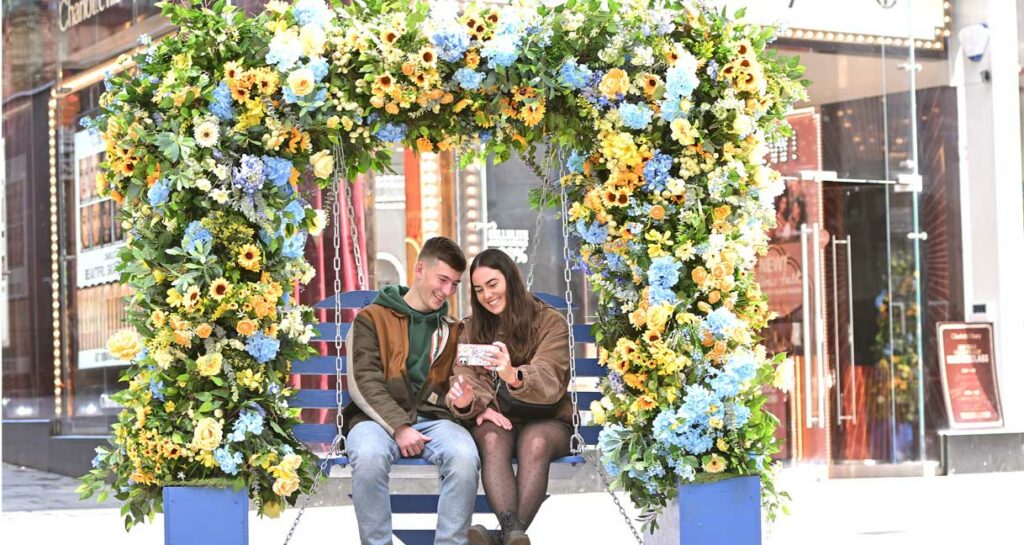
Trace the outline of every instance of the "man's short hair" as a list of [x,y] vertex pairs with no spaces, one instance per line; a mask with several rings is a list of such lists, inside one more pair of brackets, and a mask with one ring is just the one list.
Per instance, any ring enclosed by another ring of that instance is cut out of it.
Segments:
[[430,239],[425,242],[418,256],[418,261],[425,261],[437,259],[443,262],[461,274],[466,270],[467,262],[466,258],[460,247],[453,241],[446,237],[438,236]]

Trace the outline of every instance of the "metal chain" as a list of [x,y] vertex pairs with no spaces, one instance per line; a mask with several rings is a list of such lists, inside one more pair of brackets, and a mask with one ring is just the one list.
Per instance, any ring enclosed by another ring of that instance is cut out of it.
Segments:
[[332,442],[332,445],[325,459],[319,465],[319,469],[309,493],[305,496],[303,502],[295,519],[292,524],[283,545],[288,545],[304,513],[308,506],[311,499],[314,495],[325,472],[326,468],[330,466],[329,460],[340,453],[340,446],[345,438],[339,433]]
[[576,369],[576,352],[574,330],[573,296],[571,286],[571,253],[569,239],[568,213],[569,209],[567,191],[563,182],[565,166],[563,154],[560,150],[560,173],[559,182],[561,202],[561,220],[564,268],[563,275],[565,283],[566,319],[568,325],[570,374],[573,381],[571,392],[573,428],[573,434],[570,440],[570,449],[573,454],[580,454],[586,444],[580,432],[581,421],[578,404],[578,389]]
[[626,511],[618,497],[612,490],[608,475],[599,460],[600,456],[600,450],[596,446],[594,449],[583,452],[583,456],[595,469],[601,481],[604,488],[612,498],[615,504],[634,537],[639,545],[644,545],[644,541],[639,530],[636,527],[633,520]]

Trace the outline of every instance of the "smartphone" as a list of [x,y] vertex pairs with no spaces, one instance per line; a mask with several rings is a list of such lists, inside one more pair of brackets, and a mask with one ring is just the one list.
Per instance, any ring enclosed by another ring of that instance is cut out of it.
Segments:
[[496,353],[497,349],[494,345],[488,344],[459,344],[457,351],[457,363],[461,365],[476,366],[485,366],[491,364],[483,356]]

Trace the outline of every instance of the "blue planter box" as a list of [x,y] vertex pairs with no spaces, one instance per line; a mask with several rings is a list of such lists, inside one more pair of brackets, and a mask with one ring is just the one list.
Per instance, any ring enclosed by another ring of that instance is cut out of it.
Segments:
[[248,545],[248,496],[246,488],[236,492],[228,488],[188,487],[167,487],[163,489],[165,545]]
[[645,544],[650,545],[762,545],[760,477],[747,476],[727,479],[711,483],[692,484],[679,487],[679,499],[670,503],[659,518],[659,527],[655,534],[645,536]]

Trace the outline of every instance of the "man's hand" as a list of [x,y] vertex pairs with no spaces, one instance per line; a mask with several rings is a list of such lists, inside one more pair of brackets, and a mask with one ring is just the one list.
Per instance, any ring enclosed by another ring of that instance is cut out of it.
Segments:
[[447,395],[448,401],[452,403],[456,408],[463,409],[471,405],[474,399],[475,395],[471,384],[465,383],[463,375],[458,375],[457,380],[452,382]]
[[418,456],[422,453],[425,443],[430,442],[431,438],[421,433],[409,425],[405,425],[398,428],[394,434],[394,438],[400,450],[402,457],[410,458]]

